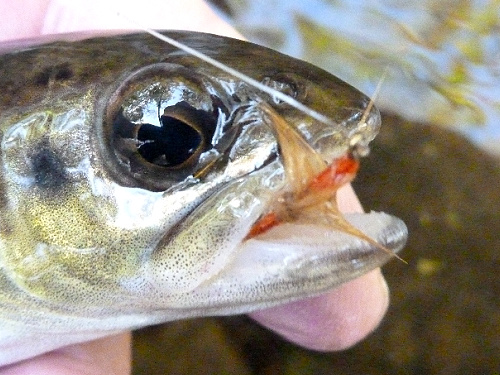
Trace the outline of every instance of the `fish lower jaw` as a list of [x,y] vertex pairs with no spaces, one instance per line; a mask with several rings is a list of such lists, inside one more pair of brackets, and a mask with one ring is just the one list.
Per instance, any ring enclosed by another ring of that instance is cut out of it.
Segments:
[[[177,308],[179,313],[183,310],[189,316],[222,315],[248,312],[319,294],[336,287],[381,266],[394,257],[373,244],[352,235],[318,226],[285,223],[271,229],[264,234],[244,242],[237,250],[233,258],[218,274],[183,296]],[[396,217],[383,213],[373,212],[368,214],[346,214],[347,220],[386,248],[396,253],[402,249],[407,240],[407,229],[404,223]]]

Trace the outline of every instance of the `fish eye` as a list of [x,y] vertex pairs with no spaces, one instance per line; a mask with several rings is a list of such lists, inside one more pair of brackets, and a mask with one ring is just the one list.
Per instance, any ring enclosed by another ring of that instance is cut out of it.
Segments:
[[193,174],[201,154],[212,147],[212,140],[218,121],[218,109],[207,87],[206,79],[177,64],[160,63],[143,68],[128,77],[109,98],[103,120],[103,137],[105,162],[121,184],[146,188],[150,190],[163,190]]

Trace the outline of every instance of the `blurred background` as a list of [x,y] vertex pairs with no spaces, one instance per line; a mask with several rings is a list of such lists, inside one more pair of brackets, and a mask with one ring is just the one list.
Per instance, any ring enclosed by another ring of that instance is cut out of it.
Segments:
[[500,374],[500,0],[444,0],[293,0],[212,0],[213,6],[248,39],[310,62],[327,70],[371,96],[380,78],[387,72],[376,103],[383,113],[383,127],[353,184],[366,210],[383,210],[402,218],[410,229],[409,243],[402,254],[409,264],[393,261],[383,268],[391,289],[391,305],[385,320],[375,333],[349,351],[328,354],[311,352],[287,343],[244,316],[200,319],[171,323],[138,331],[134,337],[134,374],[272,374],[279,375],[312,374]]

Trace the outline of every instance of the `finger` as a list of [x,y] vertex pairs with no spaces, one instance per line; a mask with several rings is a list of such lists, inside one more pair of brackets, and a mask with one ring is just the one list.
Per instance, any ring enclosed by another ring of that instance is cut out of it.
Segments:
[[140,6],[135,2],[130,2],[119,0],[98,1],[76,0],[69,2],[65,0],[53,0],[48,8],[42,32],[44,34],[89,30],[125,30],[136,29],[138,25],[144,25],[150,28],[159,29],[176,29],[209,32],[221,35],[239,37],[238,33],[225,22],[221,20],[205,2],[201,0],[176,1],[170,0],[146,0],[141,2]]
[[338,190],[337,195],[337,201],[340,212],[346,213],[363,212],[362,206],[358,199],[354,190],[350,184],[348,184],[343,186]]
[[[240,34],[217,16],[213,10],[202,0],[189,0],[182,2],[170,0],[144,0],[139,5],[134,2],[124,2],[120,0],[97,1],[87,0],[76,0],[69,2],[65,0],[23,0],[14,2],[0,2],[0,12],[3,20],[0,24],[0,41],[33,38],[41,35],[85,31],[114,30],[128,30],[137,29],[137,23],[151,28],[189,30],[206,32],[238,38],[242,38]],[[119,13],[126,18],[119,17]]]
[[26,374],[49,375],[84,375],[110,374],[123,375],[131,373],[131,333],[124,333],[81,344],[73,345],[24,361],[2,368],[0,368],[0,375],[22,375]]
[[28,38],[39,35],[42,29],[46,10],[49,4],[50,0],[23,0],[21,1],[0,1],[0,13],[2,16],[2,22],[0,22],[0,41]]
[[[330,292],[319,296],[251,314],[252,318],[291,341],[308,348],[323,351],[341,350],[353,345],[362,339],[376,328],[385,314],[389,301],[389,295],[387,285],[379,268],[362,277],[345,284]],[[338,193],[338,202],[340,210],[344,212],[362,212],[362,208],[351,186],[347,185],[340,189]]]
[[343,285],[326,294],[266,310],[253,313],[250,316],[261,324],[274,331],[288,340],[310,349],[322,351],[332,351],[345,349],[355,344],[361,340],[378,326],[387,309],[389,300],[387,285],[379,269],[377,269],[361,277]]

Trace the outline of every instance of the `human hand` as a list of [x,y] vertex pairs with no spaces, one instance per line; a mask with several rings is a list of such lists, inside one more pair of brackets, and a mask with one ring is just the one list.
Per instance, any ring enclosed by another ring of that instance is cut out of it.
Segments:
[[[149,27],[161,29],[184,29],[202,31],[235,37],[240,35],[216,16],[202,0],[191,0],[180,2],[165,0],[143,0],[140,4],[115,0],[104,1],[92,0],[20,0],[0,3],[0,12],[3,16],[0,26],[0,41],[37,37],[48,34],[88,30],[133,29],[135,25],[130,25],[124,20],[114,17],[110,10],[120,11],[126,15],[132,15]],[[254,319],[288,339],[308,348],[327,351],[349,347],[364,337],[376,327],[385,313],[388,303],[387,287],[378,269],[325,295],[250,314]],[[31,374],[130,374],[130,348],[131,336],[129,332],[119,335],[67,347],[0,369],[0,375]],[[339,203],[343,211],[360,211],[361,207],[351,188],[346,186],[339,193]]]

